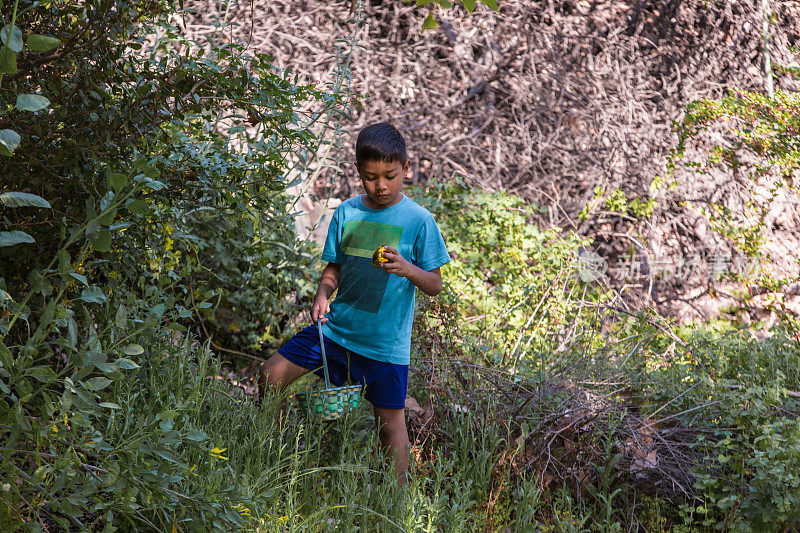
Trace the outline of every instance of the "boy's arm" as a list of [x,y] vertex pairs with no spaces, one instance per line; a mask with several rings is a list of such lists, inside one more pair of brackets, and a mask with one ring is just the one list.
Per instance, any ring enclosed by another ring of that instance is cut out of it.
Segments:
[[325,316],[329,309],[329,299],[337,287],[341,278],[340,264],[335,263],[328,263],[322,273],[319,283],[318,289],[314,299],[311,312],[312,318],[312,322],[316,323],[319,318],[324,324],[328,320]]
[[436,296],[442,289],[441,271],[438,267],[430,271],[426,271],[416,266],[409,262],[400,255],[396,248],[386,246],[382,256],[389,261],[380,265],[386,271],[408,279],[410,281],[423,292],[431,296]]

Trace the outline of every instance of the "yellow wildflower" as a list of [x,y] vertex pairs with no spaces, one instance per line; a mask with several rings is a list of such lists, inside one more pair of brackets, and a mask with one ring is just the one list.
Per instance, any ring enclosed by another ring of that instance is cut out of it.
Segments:
[[225,457],[220,454],[225,451],[226,451],[227,448],[221,448],[215,447],[209,452],[211,456],[215,458],[224,460],[228,460],[228,457]]

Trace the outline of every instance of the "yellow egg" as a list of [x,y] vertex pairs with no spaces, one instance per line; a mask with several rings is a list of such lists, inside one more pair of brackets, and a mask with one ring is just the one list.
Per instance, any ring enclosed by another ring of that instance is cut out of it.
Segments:
[[388,262],[388,259],[384,258],[382,254],[385,250],[385,246],[381,246],[373,252],[372,261],[375,267],[380,267],[382,263]]

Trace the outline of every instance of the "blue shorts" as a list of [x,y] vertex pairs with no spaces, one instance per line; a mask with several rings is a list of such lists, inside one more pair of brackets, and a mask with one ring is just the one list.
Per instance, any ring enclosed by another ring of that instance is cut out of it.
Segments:
[[[398,409],[404,408],[406,395],[409,366],[374,360],[349,351],[325,336],[324,340],[330,380],[335,386],[344,386],[349,380],[365,386],[364,398],[377,408]],[[278,353],[294,364],[315,372],[319,377],[324,377],[317,325],[312,324],[298,333],[279,349]]]

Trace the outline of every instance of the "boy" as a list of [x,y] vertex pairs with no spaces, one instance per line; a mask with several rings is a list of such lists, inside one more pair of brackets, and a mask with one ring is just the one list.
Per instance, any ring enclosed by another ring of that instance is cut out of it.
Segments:
[[[405,484],[409,460],[409,444],[404,412],[410,352],[411,325],[413,320],[415,287],[434,297],[442,288],[440,267],[450,260],[439,229],[429,212],[402,194],[403,179],[408,175],[409,165],[404,138],[391,124],[384,122],[365,127],[359,134],[356,145],[356,163],[365,193],[343,202],[336,210],[331,221],[322,257],[328,263],[322,274],[311,312],[312,324],[296,335],[267,360],[260,373],[260,396],[268,388],[283,388],[310,371],[322,367],[317,322],[321,318],[331,382],[341,387],[349,378],[365,385],[365,398],[372,404],[381,445],[395,463],[398,485]],[[386,246],[382,256],[386,261],[377,266],[372,261],[373,252],[381,246]],[[338,287],[337,297],[329,306],[329,298]]]

